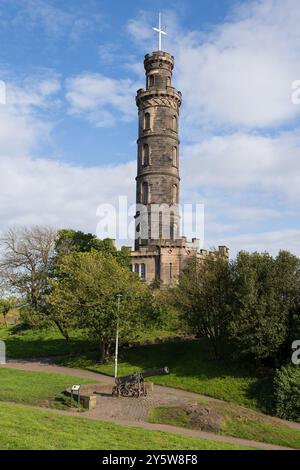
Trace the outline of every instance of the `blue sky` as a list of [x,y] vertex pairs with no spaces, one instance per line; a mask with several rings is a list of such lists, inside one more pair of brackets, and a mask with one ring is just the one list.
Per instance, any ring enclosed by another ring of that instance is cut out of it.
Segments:
[[183,92],[183,105],[181,115],[181,144],[182,202],[205,203],[205,247],[226,243],[234,254],[238,249],[276,251],[285,247],[300,255],[299,199],[300,195],[300,106],[291,103],[292,82],[300,79],[300,14],[297,0],[233,1],[229,0],[173,1],[126,1],[0,0],[0,78],[6,82],[7,104],[0,106],[0,201],[1,229],[20,224],[49,224],[58,227],[69,226],[95,232],[97,224],[96,209],[100,203],[114,203],[117,196],[127,194],[133,202],[135,190],[137,118],[134,98],[136,90],[144,85],[143,56],[156,48],[156,38],[151,28],[157,21],[157,12],[161,9],[168,34],[163,47],[175,56],[175,85]]

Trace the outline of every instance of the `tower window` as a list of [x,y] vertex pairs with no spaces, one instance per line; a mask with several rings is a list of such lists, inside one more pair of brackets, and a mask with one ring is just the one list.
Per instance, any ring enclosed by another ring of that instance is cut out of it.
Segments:
[[156,74],[151,74],[153,75],[150,75],[148,79],[148,83],[150,87],[156,86],[157,82],[157,78]]
[[178,227],[176,223],[175,224],[173,219],[171,222],[170,233],[170,237],[173,241],[174,240],[177,238],[178,234]]
[[146,268],[145,264],[141,264],[140,275],[141,280],[145,280],[146,278]]
[[173,162],[173,166],[178,167],[178,150],[176,146],[173,147],[172,158]]
[[179,130],[178,129],[178,120],[176,115],[174,115],[172,119],[172,129],[175,131]]
[[144,120],[144,129],[150,129],[150,115],[147,111],[147,113],[145,113]]
[[174,184],[172,188],[172,200],[175,205],[177,203],[178,195],[178,188],[176,184]]
[[135,264],[134,267],[134,272],[139,274],[139,264]]
[[145,205],[149,204],[148,203],[149,195],[148,183],[147,182],[143,182],[145,183],[142,183],[141,192],[141,203]]
[[169,265],[169,278],[172,279],[173,277],[173,266],[171,262]]
[[143,145],[143,149],[142,162],[143,166],[148,166],[150,162],[150,151],[148,143]]

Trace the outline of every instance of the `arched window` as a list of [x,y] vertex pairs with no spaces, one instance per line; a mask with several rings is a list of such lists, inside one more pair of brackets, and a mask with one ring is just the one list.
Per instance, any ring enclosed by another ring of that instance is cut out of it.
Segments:
[[163,233],[163,213],[161,212],[159,212],[159,239],[162,239]]
[[145,264],[141,264],[140,275],[141,280],[145,280],[146,278],[146,268]]
[[150,151],[148,143],[143,145],[143,149],[142,162],[143,166],[148,166],[150,162]]
[[179,130],[178,129],[178,120],[176,115],[174,115],[172,119],[172,129],[175,131]]
[[150,115],[147,111],[147,113],[145,113],[144,118],[144,129],[150,129]]
[[175,205],[177,203],[178,195],[178,189],[176,184],[174,184],[172,188],[172,200]]
[[145,182],[143,184],[142,182],[141,193],[141,203],[145,205],[149,204],[148,203],[149,196],[148,191],[149,193],[148,184],[149,183]]
[[157,79],[156,74],[153,74],[149,76],[149,86],[152,87],[156,85]]
[[171,78],[169,77],[167,77],[167,86],[171,86]]
[[178,167],[178,150],[176,146],[174,146],[173,149],[172,154],[173,166]]
[[178,234],[177,231],[178,233],[178,228],[177,223],[176,225],[173,221],[171,224],[170,237],[173,241],[174,240],[177,238]]

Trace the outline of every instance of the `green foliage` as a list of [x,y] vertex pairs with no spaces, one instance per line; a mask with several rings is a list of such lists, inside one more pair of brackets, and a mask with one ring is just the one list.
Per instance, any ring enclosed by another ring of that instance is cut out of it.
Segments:
[[114,256],[122,266],[130,267],[130,249],[127,247],[122,247],[120,251],[117,249],[113,240],[109,239],[100,240],[94,235],[90,233],[85,233],[81,231],[77,231],[70,229],[63,229],[58,232],[58,238],[56,242],[56,251],[59,257],[70,254],[75,252],[80,253],[87,253],[94,250],[101,253]]
[[33,409],[29,407],[22,407],[11,404],[0,404],[0,420],[1,424],[0,445],[1,450],[91,450],[154,450],[225,449],[242,449],[246,447],[210,440],[205,440],[168,433],[125,426],[92,420],[82,417],[63,416],[52,412]]
[[251,254],[244,252],[240,252],[231,267],[231,291],[229,332],[241,352],[245,354],[251,354],[256,360],[272,358],[275,363],[281,360],[281,352],[286,342],[291,335],[291,323],[290,318],[296,307],[300,283],[300,260],[288,252],[281,252],[275,259],[266,253],[261,254],[257,253]]
[[57,321],[64,329],[77,326],[83,328],[87,333],[89,338],[99,342],[101,349],[100,361],[104,361],[109,353],[109,349],[115,338],[117,323],[117,296],[121,295],[119,318],[120,334],[121,341],[126,341],[133,336],[135,328],[139,325],[147,323],[149,305],[151,308],[151,293],[145,284],[140,281],[131,271],[124,267],[111,255],[105,255],[101,252],[91,251],[92,252],[76,253],[62,257],[60,264],[60,278],[52,281],[52,290],[47,299],[50,309],[51,317]]
[[275,398],[276,412],[279,417],[289,420],[300,422],[300,366],[289,365],[291,366],[283,367],[277,371],[274,382],[275,388]]
[[216,358],[220,355],[219,347],[220,343],[220,338],[224,337],[226,332],[226,324],[228,316],[228,299],[229,277],[229,269],[228,260],[217,254],[202,260],[196,260],[190,264],[180,278],[179,286],[174,292],[174,296],[177,307],[181,309],[183,317],[188,325],[191,333],[207,338]]
[[10,297],[6,298],[0,299],[0,314],[2,314],[4,319],[5,324],[6,322],[6,317],[10,311],[14,309],[17,305],[18,303],[16,298],[12,297]]

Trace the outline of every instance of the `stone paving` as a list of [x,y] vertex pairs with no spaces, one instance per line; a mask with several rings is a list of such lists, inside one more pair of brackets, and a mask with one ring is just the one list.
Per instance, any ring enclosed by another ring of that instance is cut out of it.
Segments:
[[151,408],[162,405],[175,404],[177,405],[182,404],[196,404],[197,400],[187,394],[187,396],[178,396],[177,394],[162,387],[155,387],[153,392],[151,392],[148,396],[139,398],[127,397],[121,397],[117,398],[107,394],[97,394],[97,408],[90,413],[92,413],[103,419],[115,419],[135,421],[147,421],[148,415]]

